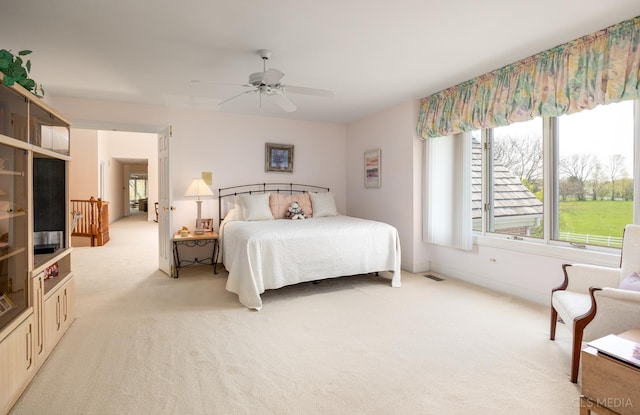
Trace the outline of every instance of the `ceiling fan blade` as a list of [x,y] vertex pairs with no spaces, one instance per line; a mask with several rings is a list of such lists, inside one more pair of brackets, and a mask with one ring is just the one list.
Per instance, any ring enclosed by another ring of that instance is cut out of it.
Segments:
[[334,91],[319,89],[311,88],[295,86],[287,85],[282,85],[282,87],[286,92],[291,93],[311,95],[318,96],[327,97],[331,97],[335,96]]
[[229,101],[239,97],[243,95],[250,94],[255,94],[257,91],[257,89],[253,89],[251,90],[245,91],[239,94],[233,96],[222,101],[218,104],[220,106]]
[[278,83],[282,78],[285,74],[282,72],[276,69],[271,68],[263,72],[263,76],[262,79],[264,84],[269,85],[273,85]]
[[202,85],[202,87],[214,86],[218,85],[231,86],[248,87],[252,89],[253,85],[247,84],[232,83],[222,82],[209,81],[203,80],[199,80],[195,79],[197,80],[190,80],[190,83],[194,85]]
[[276,105],[280,106],[284,111],[288,112],[292,112],[296,111],[297,107],[285,94],[281,93],[274,93],[270,99],[274,101]]

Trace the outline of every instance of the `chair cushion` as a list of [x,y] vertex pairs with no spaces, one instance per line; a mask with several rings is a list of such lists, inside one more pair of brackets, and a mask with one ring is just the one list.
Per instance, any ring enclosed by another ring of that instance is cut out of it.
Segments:
[[591,299],[589,294],[570,291],[562,290],[554,292],[552,299],[552,305],[565,324],[573,326],[574,319],[579,316],[586,313],[591,307]]
[[640,291],[640,276],[637,272],[633,272],[633,273],[624,278],[621,282],[618,288],[626,290],[636,291]]

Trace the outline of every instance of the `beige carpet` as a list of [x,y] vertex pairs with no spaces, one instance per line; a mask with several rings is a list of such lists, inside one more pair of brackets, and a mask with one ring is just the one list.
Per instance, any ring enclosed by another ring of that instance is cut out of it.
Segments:
[[568,381],[570,336],[567,329],[559,326],[557,342],[548,341],[548,309],[450,279],[440,282],[403,272],[403,288],[391,288],[389,281],[373,276],[348,277],[269,291],[263,295],[264,307],[259,313],[240,306],[235,295],[225,291],[225,272],[214,276],[208,266],[187,268],[174,280],[157,270],[157,224],[132,217],[111,224],[111,242],[103,248],[77,248],[73,254],[77,297],[76,320],[10,414],[381,414],[578,414],[579,388]]

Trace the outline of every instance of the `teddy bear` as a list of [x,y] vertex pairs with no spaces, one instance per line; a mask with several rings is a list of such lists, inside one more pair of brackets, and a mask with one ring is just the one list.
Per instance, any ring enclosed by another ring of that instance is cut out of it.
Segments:
[[297,201],[293,201],[288,209],[287,216],[288,218],[293,220],[302,219],[306,219],[306,218],[302,209]]

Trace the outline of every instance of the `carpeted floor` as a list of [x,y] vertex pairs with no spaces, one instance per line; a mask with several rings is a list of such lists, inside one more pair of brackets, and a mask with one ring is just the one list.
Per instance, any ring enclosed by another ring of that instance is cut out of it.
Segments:
[[111,224],[111,241],[102,248],[76,248],[72,254],[76,284],[76,320],[10,414],[307,414],[578,414],[579,387],[568,381],[570,334],[561,326],[555,343],[548,340],[548,309],[445,277],[445,281],[437,282],[419,275],[403,273],[403,287],[391,289],[389,281],[375,276],[346,277],[266,292],[262,311],[250,311],[239,304],[236,295],[225,291],[225,271],[213,276],[210,266],[186,267],[175,280],[157,270],[157,225],[135,216]]

